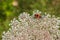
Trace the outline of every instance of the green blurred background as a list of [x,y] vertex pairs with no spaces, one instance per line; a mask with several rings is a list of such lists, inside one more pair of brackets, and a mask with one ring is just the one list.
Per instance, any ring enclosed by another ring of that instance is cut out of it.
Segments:
[[54,14],[55,15],[59,17],[60,17],[60,0],[0,0],[0,40],[2,39],[1,35],[2,37],[2,32],[5,31],[7,31],[9,28],[9,24],[12,18],[13,20],[14,17],[18,18],[16,17],[22,12],[29,12],[31,15],[33,10],[37,10],[37,9],[43,12],[46,12],[51,14],[52,16]]

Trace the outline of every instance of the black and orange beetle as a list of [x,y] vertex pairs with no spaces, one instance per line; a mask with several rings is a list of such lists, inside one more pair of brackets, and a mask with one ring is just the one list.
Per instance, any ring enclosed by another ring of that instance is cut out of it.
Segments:
[[34,15],[35,18],[40,19],[41,18],[41,14],[38,14],[38,13]]

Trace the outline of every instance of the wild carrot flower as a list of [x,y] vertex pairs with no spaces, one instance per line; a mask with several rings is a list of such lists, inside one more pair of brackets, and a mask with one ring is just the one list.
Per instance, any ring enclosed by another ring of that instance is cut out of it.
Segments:
[[41,15],[41,18],[40,19],[34,18],[34,15],[38,13],[40,14],[42,12],[38,11],[33,11],[33,15],[30,16],[28,13],[24,12],[18,16],[18,19],[14,18],[9,25],[12,27],[6,32],[3,32],[2,39],[3,40],[60,40],[60,31],[59,29],[60,25],[59,27],[60,22],[59,18],[54,17],[56,16],[52,16],[49,14]]

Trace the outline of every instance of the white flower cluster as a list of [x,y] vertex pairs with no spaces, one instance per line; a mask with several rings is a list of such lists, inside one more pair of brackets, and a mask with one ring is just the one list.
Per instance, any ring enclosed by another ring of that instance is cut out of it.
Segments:
[[60,22],[59,18],[57,18],[54,16],[49,15],[49,14],[44,15],[40,15],[43,16],[39,19],[34,18],[34,16],[33,15],[37,13],[42,13],[38,11],[35,12],[35,10],[32,16],[31,16],[27,13],[25,13],[25,12],[19,15],[18,19],[16,19],[14,18],[9,25],[12,27],[6,32],[3,32],[2,39],[3,40],[60,40],[60,33],[59,26]]

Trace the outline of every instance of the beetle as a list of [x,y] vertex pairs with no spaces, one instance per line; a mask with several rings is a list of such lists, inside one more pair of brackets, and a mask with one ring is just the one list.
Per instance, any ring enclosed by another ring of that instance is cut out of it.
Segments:
[[41,14],[38,14],[38,13],[34,15],[35,18],[40,19],[41,18]]

